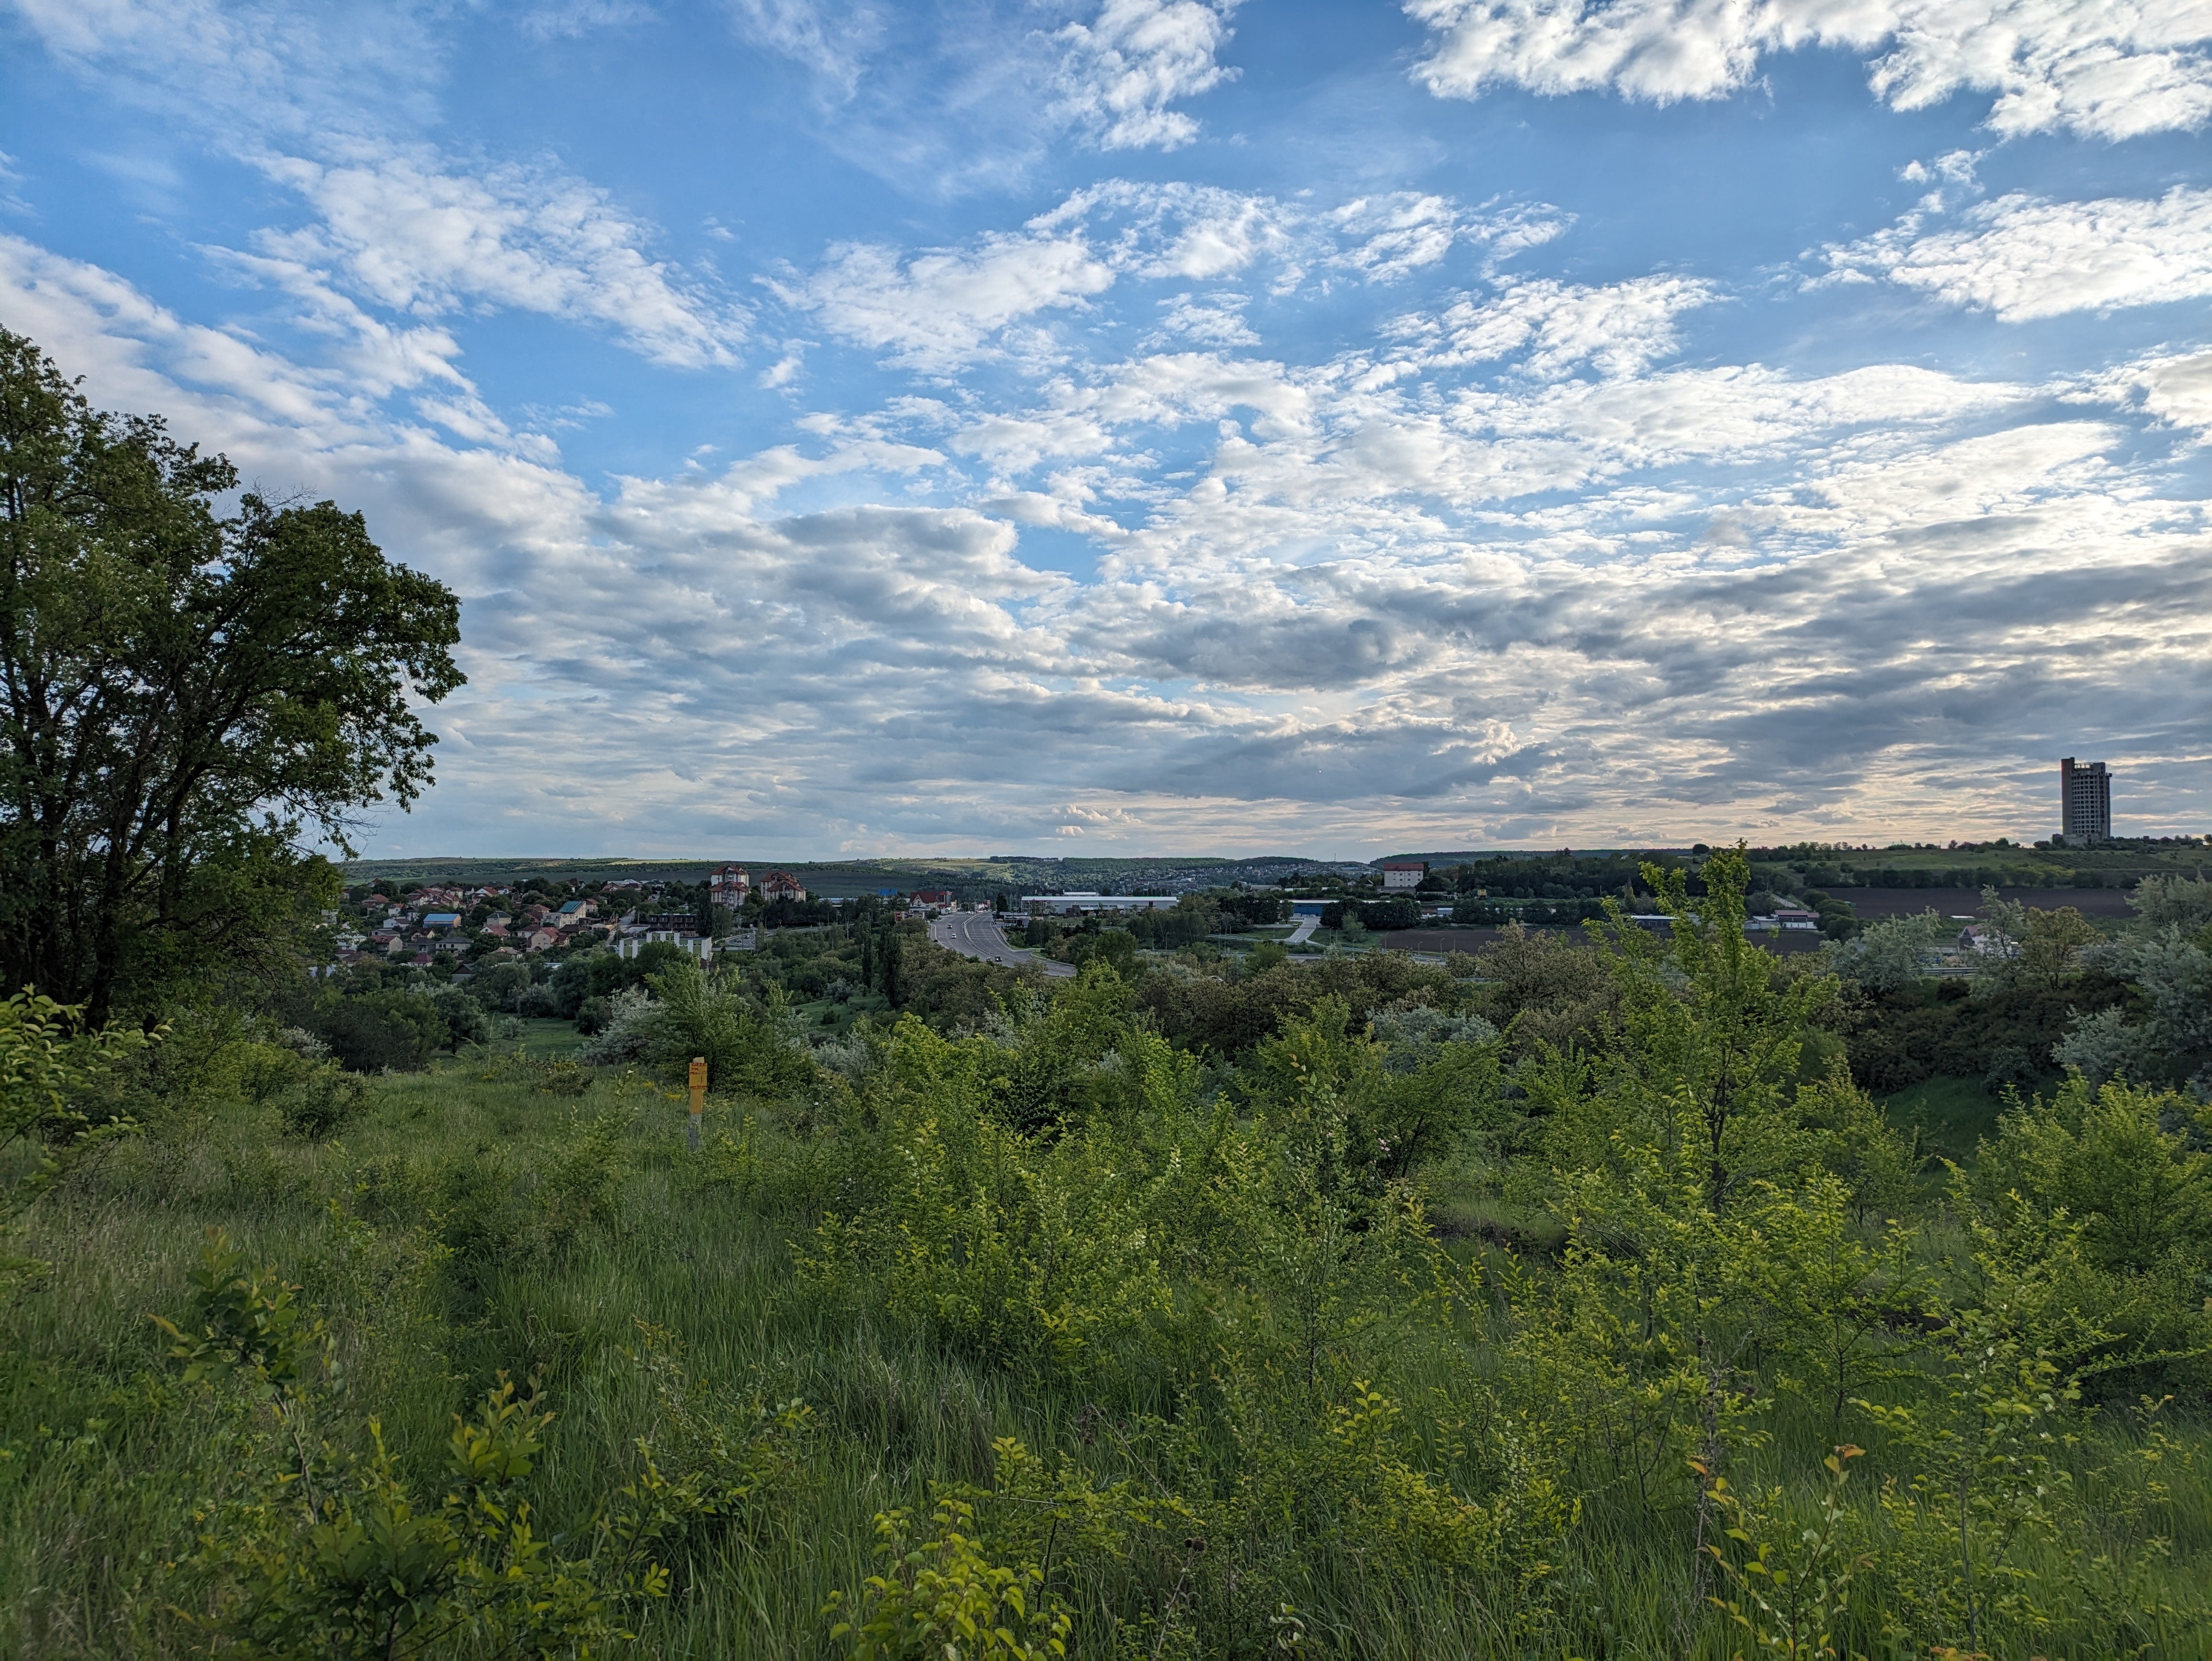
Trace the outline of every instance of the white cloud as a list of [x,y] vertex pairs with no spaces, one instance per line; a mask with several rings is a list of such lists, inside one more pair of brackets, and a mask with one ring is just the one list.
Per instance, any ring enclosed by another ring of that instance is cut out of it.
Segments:
[[2089,379],[2084,389],[2075,395],[2077,401],[2108,403],[2140,409],[2163,424],[2212,436],[2212,350],[2191,353],[2154,355]]
[[960,367],[975,358],[990,336],[1041,311],[1076,306],[1112,285],[1115,275],[1079,236],[1032,233],[989,235],[968,250],[939,249],[911,255],[879,245],[845,245],[830,249],[829,260],[813,273],[775,285],[783,299],[816,314],[835,332],[873,349],[890,349],[894,362],[913,368],[945,370]]
[[1226,21],[1237,0],[1106,0],[1090,23],[1069,23],[1056,37],[1066,46],[1060,71],[1064,116],[1103,149],[1152,148],[1171,149],[1190,143],[1198,132],[1195,119],[1170,106],[1208,91],[1237,73],[1218,63],[1218,54],[1231,33]]
[[952,8],[884,4],[882,0],[729,0],[732,21],[744,40],[802,67],[817,143],[914,195],[940,198],[1024,187],[1054,147],[1070,136],[1099,149],[1177,149],[1195,137],[1199,123],[1179,106],[1236,76],[1218,60],[1237,0],[968,0]]
[[1414,73],[1437,96],[1474,97],[1492,85],[1514,85],[1548,95],[1600,89],[1657,102],[1721,97],[1749,83],[1763,55],[1816,45],[1887,52],[1869,64],[1873,91],[1900,111],[1927,107],[1964,88],[1996,94],[1989,125],[2003,136],[2058,130],[2111,139],[2200,126],[2212,112],[2212,0],[1759,0],[1754,4],[1698,0],[1407,0],[1406,11],[1434,32],[1434,46]]
[[538,40],[580,37],[594,30],[620,27],[641,21],[651,15],[651,8],[639,0],[540,0],[526,12],[520,25],[525,33]]
[[866,4],[820,3],[818,0],[733,0],[732,11],[741,33],[755,43],[793,59],[837,87],[845,97],[851,97],[863,72],[866,61],[884,34],[884,21],[874,7]]
[[1219,293],[1197,296],[1184,292],[1156,302],[1162,310],[1159,333],[1163,336],[1179,336],[1202,346],[1225,347],[1258,346],[1261,340],[1245,320],[1244,313],[1249,297],[1237,293]]
[[1342,263],[1372,278],[1389,281],[1443,260],[1460,228],[1457,206],[1446,198],[1401,192],[1388,198],[1357,199],[1328,216],[1349,244],[1339,257]]
[[[442,317],[379,317],[313,265],[256,254],[240,267],[295,295],[331,354],[321,366],[176,318],[112,273],[0,240],[0,314],[58,353],[103,404],[168,412],[181,432],[231,449],[254,478],[361,506],[387,549],[463,589],[470,688],[431,718],[450,743],[414,846],[952,846],[1085,827],[1089,845],[1643,841],[1737,828],[1779,835],[1980,820],[2014,831],[2021,760],[2083,718],[2179,753],[2212,689],[2212,520],[2169,488],[2173,428],[2212,419],[2206,354],[2179,350],[2057,387],[1993,382],[1894,363],[1811,376],[1755,364],[1664,367],[1681,316],[1717,293],[1693,278],[1503,281],[1400,338],[1311,362],[1226,346],[1065,363],[1009,400],[972,386],[798,421],[790,441],[594,494],[544,449],[486,422]],[[1238,319],[1243,295],[1161,270],[1187,220],[1130,237],[1106,212],[867,270],[830,264],[807,304],[919,362],[1094,297],[1066,278],[1160,282],[1133,313]],[[1035,526],[1094,539],[1096,576],[1043,569]],[[1358,246],[1309,209],[1266,220],[1306,251]],[[424,308],[463,305],[459,283],[413,275]],[[1246,268],[1292,257],[1257,237]],[[1073,266],[1022,265],[1054,243]]]
[[1243,271],[1263,259],[1297,262],[1303,216],[1269,196],[1179,182],[1159,184],[1109,179],[1072,192],[1061,204],[1030,222],[1031,229],[1075,233],[1091,239],[1115,267],[1142,277],[1207,281]]
[[1609,376],[1637,374],[1677,350],[1676,319],[1685,312],[1711,304],[1719,297],[1713,285],[1700,280],[1654,276],[1595,288],[1538,278],[1510,283],[1492,299],[1462,299],[1437,319],[1439,339],[1426,361],[1444,363],[1485,362],[1526,351],[1521,368],[1530,376],[1553,380],[1586,362]]
[[[1539,204],[1471,213],[1448,198],[1408,192],[1365,198],[1321,212],[1261,195],[1179,183],[1156,185],[1113,179],[1079,190],[1015,232],[988,233],[962,246],[908,251],[878,243],[836,244],[811,273],[789,272],[768,285],[784,302],[811,313],[843,338],[889,353],[891,363],[942,374],[1007,350],[1013,326],[1051,312],[1074,313],[1121,281],[1215,281],[1269,266],[1276,295],[1296,293],[1314,267],[1350,272],[1364,282],[1386,283],[1441,261],[1456,241],[1485,248],[1492,265],[1563,230],[1565,217]],[[1206,345],[1238,345],[1255,338],[1237,315],[1246,301],[1226,304],[1218,295],[1202,303],[1173,297],[1163,327]],[[1057,351],[1033,338],[1023,355],[1037,363],[1056,361]]]
[[[513,307],[606,329],[653,361],[691,366],[730,362],[744,332],[743,313],[722,295],[647,252],[655,236],[605,190],[550,166],[458,159],[412,136],[438,120],[430,96],[445,67],[439,8],[407,0],[383,6],[308,0],[285,5],[93,0],[88,4],[14,0],[17,9],[52,52],[114,96],[146,104],[210,136],[216,147],[295,190],[318,216],[315,224],[256,236],[261,252],[341,278],[358,298],[422,318],[466,307]],[[527,14],[523,27],[560,33],[628,21],[643,11],[626,0],[576,0]]]
[[1926,214],[1910,215],[1899,226],[1828,254],[1836,270],[1874,272],[1954,304],[1991,312],[2005,322],[2021,322],[2075,312],[2172,302],[2212,296],[2212,191],[2177,186],[2159,198],[2111,198],[2067,204],[2014,192],[1966,210],[1955,228],[1928,231]]
[[996,467],[1018,474],[1030,471],[1048,460],[1101,454],[1114,447],[1114,438],[1090,413],[1076,411],[1049,411],[1026,417],[995,413],[963,427],[949,439],[949,447],[958,453],[975,455]]
[[303,264],[338,269],[358,292],[392,310],[434,316],[471,303],[518,308],[612,328],[636,350],[655,361],[685,366],[729,362],[744,329],[740,315],[641,251],[647,234],[598,189],[572,177],[508,166],[465,173],[428,150],[377,153],[354,150],[343,162],[267,156],[261,165],[317,208],[321,222],[303,231],[263,234],[264,248]]
[[374,5],[349,0],[11,0],[11,8],[55,57],[100,83],[104,92],[224,135],[240,149],[308,135],[359,136],[422,122],[434,116],[425,94],[441,75],[446,54],[437,27],[444,8],[415,0]]

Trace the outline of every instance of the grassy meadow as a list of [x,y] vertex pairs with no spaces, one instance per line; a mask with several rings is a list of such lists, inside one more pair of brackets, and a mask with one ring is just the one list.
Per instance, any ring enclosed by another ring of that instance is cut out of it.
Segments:
[[[1688,924],[1674,942],[1620,941],[1601,1041],[1521,1040],[1543,1012],[1498,1027],[1494,987],[1402,964],[1364,1009],[1323,987],[1233,1058],[1176,1048],[1104,963],[961,1031],[885,1019],[822,1062],[738,987],[672,972],[653,1006],[665,1042],[626,1063],[579,1063],[564,1024],[365,1085],[335,1123],[307,1134],[265,1040],[231,1040],[142,1128],[73,1167],[26,1213],[0,1320],[0,1650],[25,1656],[307,1655],[1689,1657],[2198,1657],[2212,1652],[2212,1438],[2204,1418],[2212,1181],[2186,1096],[2075,1084],[1995,1110],[1939,1077],[1878,1105],[1806,1045],[1824,983]],[[682,1056],[720,1058],[701,1148],[687,1147]],[[505,1378],[551,1420],[528,1433],[482,1405]],[[1961,1167],[1917,1159],[1905,1126]]]

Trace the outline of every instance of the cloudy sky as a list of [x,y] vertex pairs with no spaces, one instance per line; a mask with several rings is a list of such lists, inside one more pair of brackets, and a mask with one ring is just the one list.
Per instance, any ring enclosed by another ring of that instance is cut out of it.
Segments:
[[36,338],[106,406],[154,411],[229,453],[262,489],[359,506],[385,549],[462,593],[467,688],[437,711],[439,786],[413,814],[380,820],[365,853],[1239,852],[2049,834],[2062,753],[2116,767],[2115,813],[2139,832],[2212,829],[2212,0],[561,0],[561,3],[0,0],[0,324]]

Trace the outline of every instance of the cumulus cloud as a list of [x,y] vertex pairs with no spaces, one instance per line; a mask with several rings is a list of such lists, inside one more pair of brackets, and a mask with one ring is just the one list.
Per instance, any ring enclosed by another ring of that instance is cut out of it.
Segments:
[[1996,94],[1988,122],[2001,135],[2060,131],[2109,139],[2199,127],[2212,111],[2212,6],[2204,0],[1768,0],[1746,6],[1686,0],[1407,0],[1406,10],[1436,36],[1415,76],[1437,96],[1476,97],[1490,86],[1514,85],[1548,95],[1601,89],[1661,103],[1723,96],[1747,84],[1764,55],[1816,45],[1881,52],[1869,63],[1871,89],[1898,110],[1923,109],[1965,89]]
[[1635,374],[1674,354],[1678,345],[1676,319],[1685,312],[1711,304],[1719,297],[1712,283],[1695,279],[1656,276],[1595,287],[1538,279],[1510,283],[1494,298],[1462,298],[1445,311],[1434,326],[1437,344],[1427,357],[1437,363],[1480,362],[1525,352],[1521,367],[1526,374],[1549,380],[1587,362],[1608,376]]
[[1157,302],[1162,312],[1159,333],[1163,336],[1179,336],[1202,346],[1229,347],[1257,346],[1261,341],[1243,317],[1249,297],[1237,293],[1222,293],[1197,296],[1185,292]]
[[1301,256],[1304,215],[1267,195],[1181,182],[1157,183],[1109,179],[1074,191],[1060,205],[1030,221],[1031,229],[1083,236],[1098,247],[1101,256],[1115,268],[1147,278],[1209,280],[1243,271],[1263,259],[1288,262],[1295,271]]
[[[0,240],[0,314],[54,349],[104,404],[166,411],[269,483],[361,505],[387,548],[462,589],[471,688],[431,718],[450,740],[416,846],[548,845],[952,846],[1080,828],[1088,845],[1573,843],[1936,825],[2013,811],[2021,756],[2114,733],[2184,755],[2212,700],[2212,526],[2172,488],[2173,459],[2212,424],[2212,366],[2185,340],[2110,370],[2024,382],[1880,362],[1820,374],[1753,362],[1675,362],[1685,319],[1724,298],[1718,282],[1666,272],[1608,283],[1500,274],[1499,262],[1565,225],[1557,211],[1375,193],[1349,204],[1110,180],[1013,229],[932,250],[848,243],[775,289],[807,324],[782,350],[834,336],[934,380],[861,392],[855,413],[805,415],[736,451],[589,488],[545,439],[500,419],[463,370],[459,331],[475,307],[513,306],[628,331],[561,272],[588,263],[524,210],[466,209],[484,238],[447,234],[438,157],[410,150],[407,187],[317,196],[318,227],[224,256],[232,270],[289,295],[328,355],[305,363],[247,334],[181,319],[111,272]],[[1322,293],[1408,316],[1393,329],[1331,323],[1333,347],[1275,326],[1285,309]],[[1904,248],[1948,228],[1993,238],[2009,220],[1924,218]],[[1058,572],[1073,537],[1088,538],[1096,568]]]
[[[811,272],[787,271],[769,283],[772,292],[848,340],[887,353],[890,363],[943,374],[1003,350],[1012,329],[1046,313],[1074,313],[1120,282],[1212,282],[1264,271],[1273,294],[1295,294],[1317,269],[1382,284],[1440,263],[1456,241],[1481,246],[1491,265],[1558,234],[1566,220],[1553,209],[1522,204],[1473,212],[1445,197],[1403,192],[1360,198],[1327,210],[1219,187],[1111,180],[1078,190],[1014,232],[986,233],[963,246],[909,251],[879,243],[838,244]],[[1245,345],[1256,338],[1238,317],[1249,300],[1217,293],[1200,301],[1182,294],[1164,301],[1163,331],[1207,345]],[[1040,364],[1058,360],[1054,351],[1040,348],[1030,355]]]
[[301,231],[264,233],[259,245],[281,257],[339,271],[357,292],[393,311],[434,316],[472,303],[527,310],[611,328],[639,351],[655,361],[686,367],[729,362],[744,331],[741,315],[641,251],[648,234],[603,192],[574,178],[510,165],[465,173],[430,151],[356,152],[339,163],[271,156],[263,167],[315,206],[319,222]]
[[2016,192],[1967,209],[1954,226],[1929,229],[1929,216],[1918,213],[1867,240],[1827,251],[1832,269],[1875,274],[1956,305],[1991,312],[2003,322],[2021,322],[2071,313],[2197,300],[2212,294],[2212,190],[2176,186],[2161,198],[2057,202]]
[[1446,198],[1405,192],[1378,200],[1361,198],[1337,210],[1328,216],[1346,236],[1348,245],[1340,257],[1344,264],[1366,275],[1387,279],[1402,277],[1420,267],[1438,263],[1449,251],[1459,228],[1455,205]]
[[831,331],[868,347],[889,351],[893,362],[918,368],[957,369],[974,361],[988,338],[1038,312],[1075,306],[1112,285],[1115,273],[1080,237],[1035,231],[987,236],[968,249],[938,249],[909,255],[878,244],[836,246],[816,271],[780,283],[776,290],[787,301],[815,313]]
[[2139,408],[2161,423],[2212,436],[2212,350],[2178,354],[2156,354],[2090,378],[2075,399],[2081,402],[2101,402]]
[[1237,0],[1106,0],[1091,21],[1069,23],[1056,37],[1066,47],[1060,73],[1064,115],[1102,149],[1149,148],[1172,149],[1192,142],[1199,128],[1194,118],[1170,106],[1212,88],[1237,73],[1217,60],[1231,32],[1226,21]]

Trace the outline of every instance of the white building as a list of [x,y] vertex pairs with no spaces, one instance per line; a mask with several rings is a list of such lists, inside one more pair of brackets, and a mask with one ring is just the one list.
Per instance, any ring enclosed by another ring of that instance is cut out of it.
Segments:
[[1414,861],[1385,862],[1382,867],[1382,885],[1385,891],[1410,891],[1418,889],[1427,874],[1428,867],[1425,862]]
[[1041,909],[1060,915],[1086,911],[1131,910],[1175,908],[1178,897],[1171,895],[1106,895],[1093,891],[1079,891],[1054,895],[1023,897],[1024,908]]
[[710,961],[714,951],[714,942],[712,938],[679,930],[665,928],[650,928],[625,934],[614,944],[618,956],[627,958],[636,958],[645,945],[664,942],[674,944],[704,964]]

